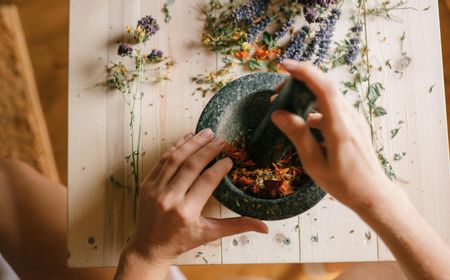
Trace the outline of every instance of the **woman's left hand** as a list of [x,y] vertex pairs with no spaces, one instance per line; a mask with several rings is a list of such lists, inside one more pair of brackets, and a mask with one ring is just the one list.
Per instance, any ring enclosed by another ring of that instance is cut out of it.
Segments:
[[[205,218],[201,215],[201,211],[214,190],[223,178],[230,170],[233,162],[228,158],[221,159],[208,168],[204,169],[222,150],[225,143],[221,138],[214,138],[213,132],[208,128],[195,135],[187,134],[166,152],[144,181],[140,191],[136,226],[132,237],[121,257],[122,268],[119,264],[118,274],[122,271],[123,280],[123,270],[131,265],[128,260],[133,259],[136,266],[145,267],[145,263],[151,266],[170,266],[179,255],[202,244],[215,240],[221,237],[249,231],[268,233],[268,228],[264,223],[253,218],[243,217],[224,219]],[[160,279],[155,277],[151,279]]]

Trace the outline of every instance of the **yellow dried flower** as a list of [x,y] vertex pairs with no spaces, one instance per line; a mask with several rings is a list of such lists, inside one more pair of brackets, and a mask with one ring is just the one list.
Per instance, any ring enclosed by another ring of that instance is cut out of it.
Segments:
[[241,44],[241,49],[244,51],[248,51],[252,49],[252,45],[250,43],[246,42],[245,42]]
[[240,31],[236,31],[232,33],[231,38],[233,40],[237,41],[244,35],[246,34],[241,31],[239,32]]
[[202,43],[207,46],[209,46],[211,42],[211,36],[209,34],[205,34],[205,32],[202,36]]

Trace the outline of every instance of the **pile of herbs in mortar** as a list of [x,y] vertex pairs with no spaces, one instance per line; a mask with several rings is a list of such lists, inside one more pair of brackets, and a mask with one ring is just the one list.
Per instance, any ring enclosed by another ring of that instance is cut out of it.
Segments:
[[236,140],[226,145],[223,151],[223,156],[231,158],[233,162],[233,166],[228,175],[233,184],[244,192],[255,197],[266,199],[271,199],[282,198],[291,195],[301,187],[300,181],[307,176],[301,167],[297,154],[292,151],[288,151],[282,159],[277,162],[272,163],[272,167],[260,168],[249,156],[242,141]]

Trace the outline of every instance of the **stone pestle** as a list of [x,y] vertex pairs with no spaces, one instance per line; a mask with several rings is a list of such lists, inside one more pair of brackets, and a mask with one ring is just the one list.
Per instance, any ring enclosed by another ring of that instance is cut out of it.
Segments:
[[[270,167],[274,161],[276,162],[283,158],[287,151],[292,148],[292,144],[282,132],[275,126],[271,120],[272,113],[277,110],[285,110],[298,115],[305,119],[315,106],[316,98],[308,88],[301,82],[289,77],[284,83],[277,97],[271,105],[268,112],[267,112],[248,143],[247,149],[251,158],[255,161],[258,166],[265,167]],[[319,130],[315,129],[311,129],[317,141],[323,140]]]

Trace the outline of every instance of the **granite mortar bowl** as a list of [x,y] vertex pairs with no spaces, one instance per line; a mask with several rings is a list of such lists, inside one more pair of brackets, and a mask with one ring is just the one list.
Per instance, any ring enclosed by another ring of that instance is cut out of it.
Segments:
[[[212,129],[215,135],[231,142],[236,139],[242,139],[246,142],[255,130],[270,107],[269,97],[274,94],[277,85],[287,77],[283,75],[274,73],[255,73],[238,78],[221,89],[208,103],[202,113],[196,128],[197,132],[205,128]],[[300,183],[299,190],[293,194],[283,198],[273,199],[265,199],[254,197],[245,193],[235,186],[227,174],[212,195],[226,207],[239,214],[264,220],[279,220],[299,215],[317,204],[326,194],[307,176]]]

